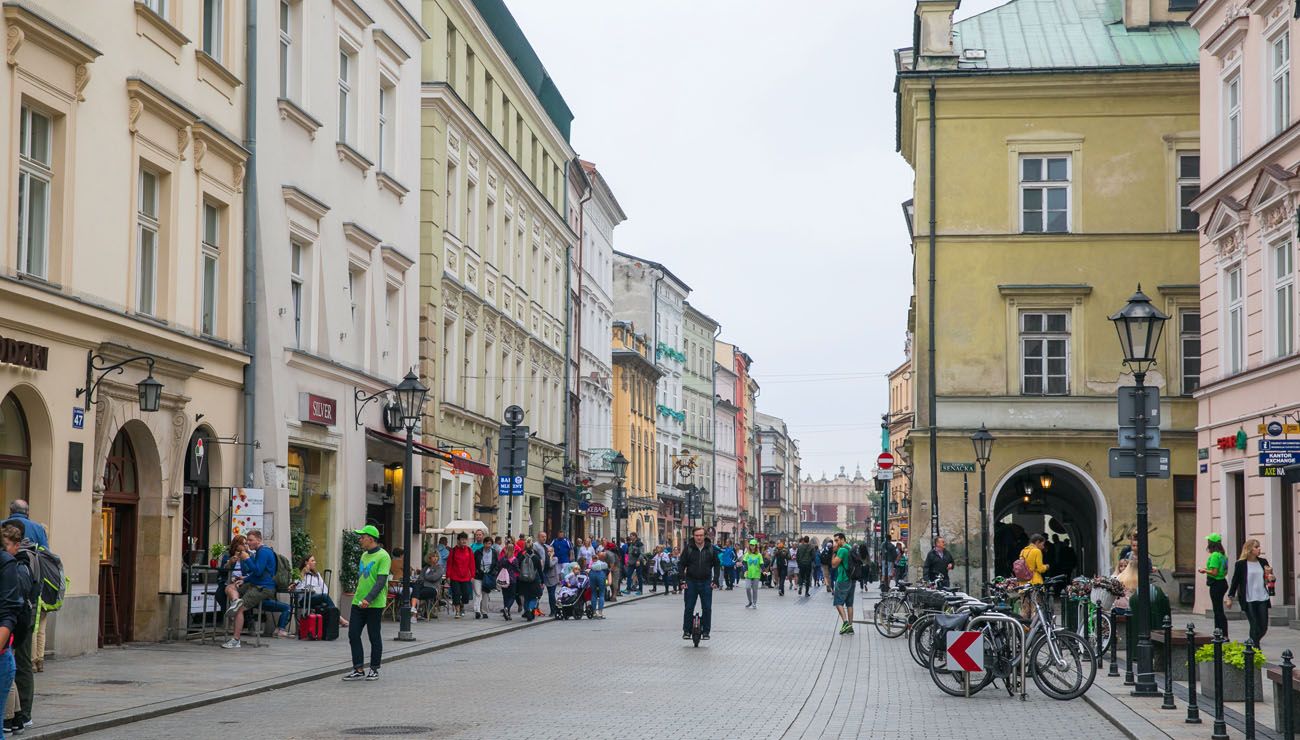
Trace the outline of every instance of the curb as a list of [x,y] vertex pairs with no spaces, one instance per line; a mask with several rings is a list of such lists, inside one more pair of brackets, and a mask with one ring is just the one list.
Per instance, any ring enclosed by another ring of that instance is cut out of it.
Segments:
[[1132,709],[1106,691],[1102,690],[1098,692],[1089,691],[1084,693],[1081,698],[1131,740],[1167,740],[1170,736],[1160,730]]
[[[262,693],[266,691],[285,688],[330,677],[351,666],[350,659],[338,663],[284,675],[232,689],[211,691],[149,705],[120,710],[88,718],[67,721],[40,728],[33,727],[24,734],[33,740],[53,740],[113,728]],[[547,618],[503,627],[490,631],[385,654],[384,663],[421,656],[525,629],[560,621]],[[659,593],[639,596],[622,597],[617,602],[606,602],[606,609],[655,597]]]

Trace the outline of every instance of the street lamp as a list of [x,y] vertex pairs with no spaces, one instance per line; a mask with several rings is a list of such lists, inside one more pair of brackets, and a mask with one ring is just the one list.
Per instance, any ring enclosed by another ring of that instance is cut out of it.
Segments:
[[986,467],[991,458],[991,454],[995,439],[982,422],[980,429],[971,435],[976,460],[980,468],[979,506],[981,533],[981,553],[980,557],[981,589],[986,595],[989,578],[987,566],[988,518],[986,512]]
[[1156,363],[1156,352],[1164,323],[1169,317],[1154,306],[1139,287],[1124,308],[1109,317],[1115,325],[1124,356],[1124,363],[1134,372],[1135,436],[1136,525],[1138,545],[1138,591],[1134,616],[1138,626],[1136,683],[1133,695],[1154,696],[1159,693],[1154,677],[1150,633],[1150,560],[1148,550],[1148,511],[1146,473],[1147,428],[1145,376],[1148,369]]
[[615,484],[614,509],[616,524],[616,541],[621,545],[622,537],[622,523],[626,515],[625,506],[625,496],[624,485],[629,461],[620,450],[611,463],[611,470],[613,474]]
[[[123,373],[126,365],[138,361],[144,361],[148,367],[147,377],[137,384],[139,410],[143,412],[155,412],[159,410],[163,385],[152,376],[156,360],[150,355],[137,355],[113,364],[104,364],[108,359],[91,351],[87,354],[85,387],[76,389],[75,397],[87,396],[85,402],[87,410],[94,404],[94,392],[108,375],[115,372],[119,374]],[[98,377],[94,376],[99,371]]]
[[411,626],[411,536],[413,520],[413,510],[416,504],[413,499],[413,432],[420,420],[428,388],[421,383],[412,369],[393,390],[401,422],[406,431],[403,483],[403,521],[403,547],[405,551],[403,581],[399,611],[400,625],[397,639],[401,641],[415,641]]

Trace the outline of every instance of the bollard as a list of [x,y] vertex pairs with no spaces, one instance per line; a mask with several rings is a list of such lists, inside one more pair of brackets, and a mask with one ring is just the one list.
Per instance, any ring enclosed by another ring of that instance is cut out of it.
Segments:
[[1124,685],[1129,686],[1136,686],[1134,671],[1134,667],[1136,646],[1135,612],[1130,609],[1126,620],[1126,652]]
[[1255,649],[1253,640],[1247,639],[1244,644],[1245,702],[1244,716],[1245,722],[1245,740],[1255,740],[1256,736],[1255,727],[1255,701],[1254,676],[1257,672],[1254,665]]
[[1173,693],[1173,687],[1172,666],[1173,662],[1172,647],[1172,624],[1170,616],[1166,614],[1163,621],[1164,649],[1164,691],[1161,709],[1176,709]]
[[1214,695],[1214,719],[1211,740],[1228,740],[1224,716],[1223,695],[1222,689],[1223,685],[1223,662],[1222,646],[1226,642],[1221,629],[1215,628],[1213,640],[1213,670],[1215,678]]
[[1093,606],[1089,606],[1089,611],[1095,615],[1093,621],[1094,636],[1096,640],[1095,661],[1096,668],[1099,670],[1103,664],[1104,658],[1104,647],[1101,626],[1103,623],[1103,615],[1099,601]]
[[1197,666],[1195,660],[1196,647],[1195,642],[1195,631],[1194,624],[1189,623],[1186,630],[1187,644],[1187,661],[1189,694],[1188,713],[1184,723],[1195,724],[1201,724],[1197,693]]
[[1294,726],[1293,683],[1292,672],[1294,668],[1293,655],[1290,650],[1284,650],[1282,654],[1281,671],[1281,715],[1282,735],[1285,740],[1294,740],[1295,736]]
[[1110,645],[1110,664],[1108,672],[1108,677],[1119,677],[1118,664],[1118,647],[1119,636],[1115,633],[1119,630],[1115,612],[1112,608],[1111,614],[1112,616],[1112,631]]

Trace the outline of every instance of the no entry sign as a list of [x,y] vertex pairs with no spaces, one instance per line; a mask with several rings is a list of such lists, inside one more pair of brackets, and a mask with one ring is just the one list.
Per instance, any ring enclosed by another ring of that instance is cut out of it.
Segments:
[[961,670],[968,672],[982,672],[984,668],[983,634],[977,631],[947,632],[947,650],[948,658]]
[[882,452],[877,459],[877,467],[882,470],[887,470],[892,469],[894,462],[894,458],[892,454],[888,452]]

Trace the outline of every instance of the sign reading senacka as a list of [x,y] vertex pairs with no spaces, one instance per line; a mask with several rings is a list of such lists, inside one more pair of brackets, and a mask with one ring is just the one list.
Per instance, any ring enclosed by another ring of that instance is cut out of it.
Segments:
[[42,371],[47,370],[49,351],[47,347],[28,342],[0,337],[0,363]]
[[299,421],[329,426],[335,425],[337,417],[337,400],[305,392],[299,392]]

